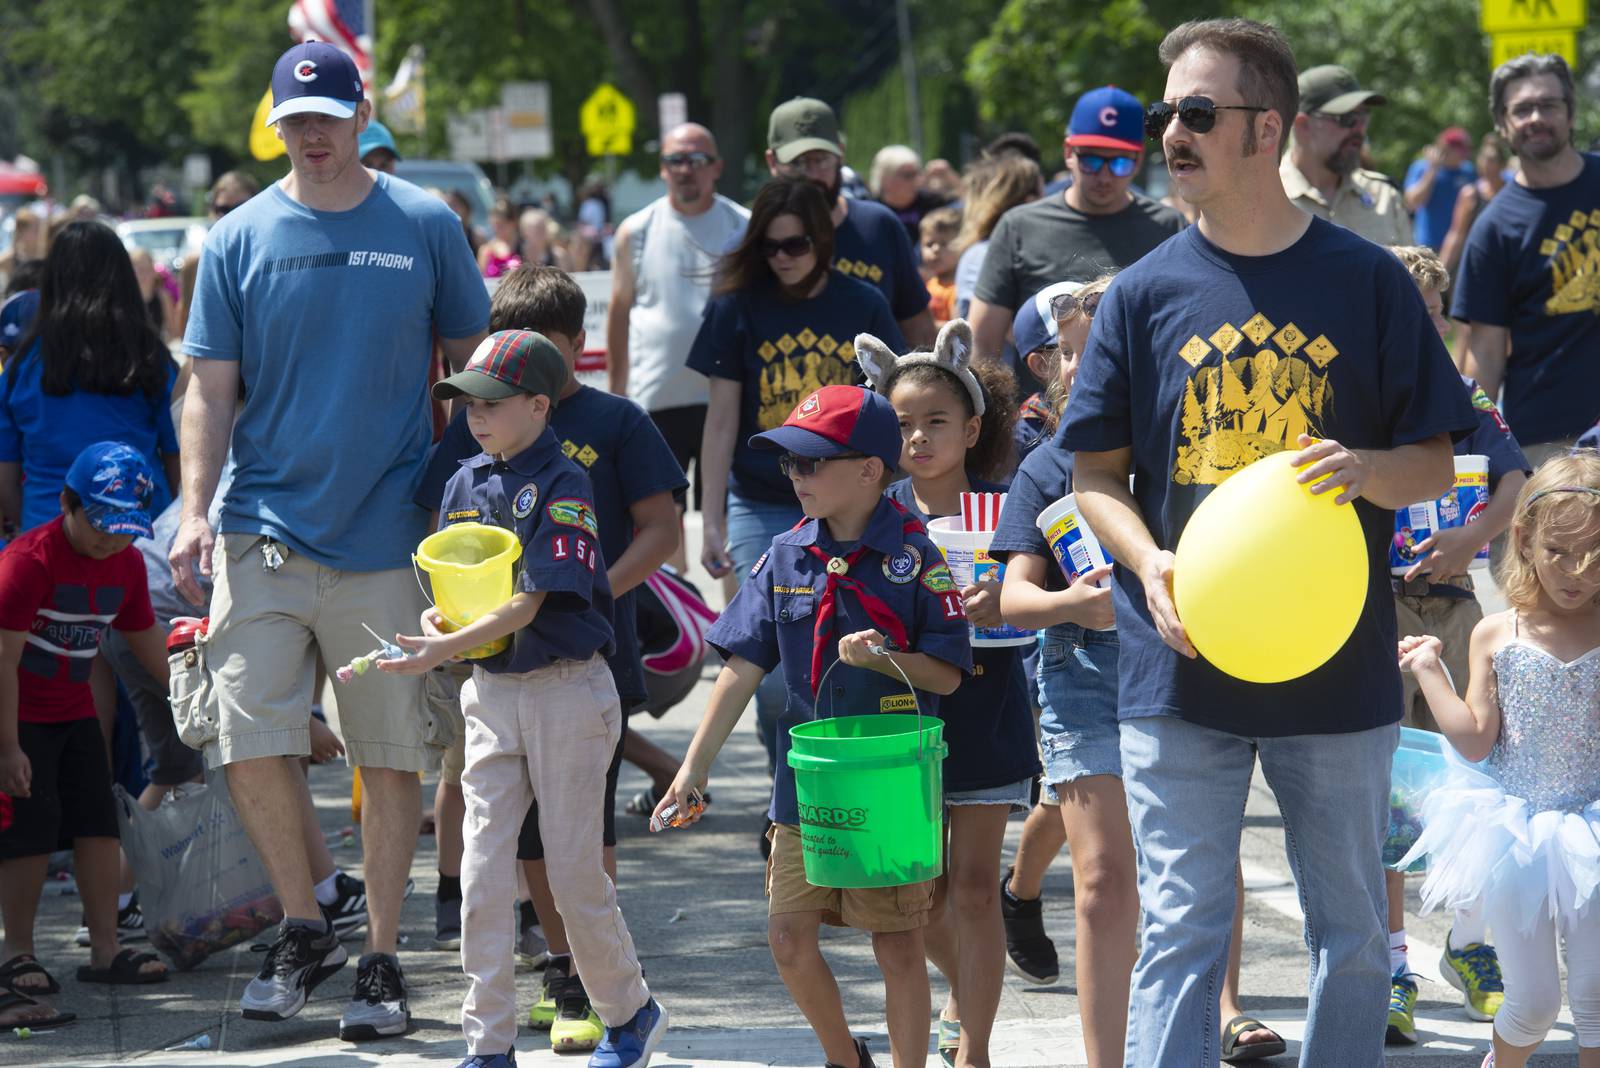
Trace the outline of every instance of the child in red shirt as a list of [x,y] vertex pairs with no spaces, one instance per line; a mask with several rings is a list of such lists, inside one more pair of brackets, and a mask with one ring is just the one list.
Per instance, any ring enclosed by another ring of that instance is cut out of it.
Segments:
[[149,504],[155,479],[139,451],[117,442],[101,442],[84,449],[67,472],[60,517],[15,539],[0,556],[0,792],[10,796],[14,819],[0,834],[0,917],[4,926],[4,963],[0,965],[0,1027],[48,1025],[72,1020],[34,998],[59,992],[59,985],[33,955],[34,920],[51,852],[72,847],[78,884],[91,937],[90,963],[77,971],[80,982],[128,984],[164,981],[168,972],[154,955],[120,948],[116,925],[120,859],[110,766],[89,687],[89,670],[108,625],[124,633],[142,665],[159,681],[168,677],[163,637],[154,620],[142,557],[132,546],[135,537],[151,535]]

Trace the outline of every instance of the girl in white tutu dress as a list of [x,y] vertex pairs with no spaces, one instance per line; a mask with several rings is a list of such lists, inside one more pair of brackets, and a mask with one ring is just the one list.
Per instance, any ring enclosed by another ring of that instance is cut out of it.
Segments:
[[1424,914],[1435,907],[1466,908],[1482,902],[1497,939],[1506,997],[1494,1021],[1493,1047],[1483,1062],[1485,1068],[1522,1068],[1555,1021],[1561,1006],[1557,939],[1566,944],[1567,994],[1579,1039],[1581,1068],[1600,1068],[1600,806],[1600,454],[1589,451],[1552,459],[1539,469],[1520,492],[1500,579],[1511,609],[1482,619],[1470,637],[1470,683],[1464,700],[1456,695],[1440,659],[1438,638],[1409,636],[1400,642],[1401,665],[1414,673],[1438,723],[1460,757],[1482,763],[1471,767],[1448,751],[1450,773],[1422,804],[1424,830],[1401,866],[1426,855],[1429,873],[1421,888]]

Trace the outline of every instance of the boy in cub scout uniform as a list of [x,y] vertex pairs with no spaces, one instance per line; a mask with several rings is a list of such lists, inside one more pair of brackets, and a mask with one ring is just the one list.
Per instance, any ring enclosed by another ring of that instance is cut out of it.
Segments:
[[[852,1068],[873,1065],[864,1041],[851,1036],[832,974],[818,947],[821,923],[869,931],[885,982],[890,1042],[895,1066],[921,1065],[925,1061],[930,1003],[922,935],[932,901],[932,881],[887,888],[839,889],[813,886],[804,877],[801,824],[829,823],[832,813],[800,812],[793,773],[787,764],[790,727],[821,716],[910,711],[919,703],[924,714],[937,713],[938,695],[951,693],[973,667],[962,600],[945,563],[918,520],[882,494],[902,451],[898,420],[887,399],[857,386],[822,387],[797,406],[783,425],[751,438],[753,447],[785,450],[780,461],[808,518],[776,538],[706,638],[727,659],[685,762],[656,815],[673,805],[692,822],[691,799],[706,788],[709,768],[765,674],[782,665],[787,699],[780,722],[778,763],[769,815],[773,823],[768,867],[769,941],[780,975],[823,1046],[829,1064]],[[915,705],[900,672],[915,686]]]

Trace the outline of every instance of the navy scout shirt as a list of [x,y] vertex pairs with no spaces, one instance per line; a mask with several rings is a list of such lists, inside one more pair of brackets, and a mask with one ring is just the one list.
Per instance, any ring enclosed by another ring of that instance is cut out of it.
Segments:
[[524,548],[517,565],[516,592],[548,594],[533,621],[515,634],[513,646],[505,652],[477,662],[491,673],[520,673],[539,669],[560,660],[586,661],[597,654],[609,657],[614,650],[612,623],[613,603],[598,540],[598,527],[589,480],[564,454],[554,434],[548,427],[533,445],[505,461],[483,453],[462,461],[460,470],[448,482],[441,508],[441,527],[469,521],[498,526],[515,532]]
[[[777,537],[707,635],[707,641],[727,658],[737,655],[769,672],[783,665],[786,699],[778,724],[779,750],[769,819],[781,824],[799,824],[794,775],[787,763],[790,728],[819,716],[916,711],[904,681],[873,671],[842,666],[826,675],[826,685],[813,696],[811,670],[816,612],[828,578],[825,563],[806,548],[815,545],[829,557],[846,555],[862,543],[869,549],[848,573],[885,602],[906,627],[911,652],[928,654],[971,673],[972,661],[967,622],[958,591],[940,553],[917,523],[907,531],[907,515],[884,497],[871,518],[860,542],[847,545],[834,541],[822,521],[809,519]],[[837,640],[847,634],[877,628],[851,590],[838,589],[833,630],[823,650],[824,672],[837,661]],[[918,690],[915,695],[924,715],[938,715],[938,695]]]

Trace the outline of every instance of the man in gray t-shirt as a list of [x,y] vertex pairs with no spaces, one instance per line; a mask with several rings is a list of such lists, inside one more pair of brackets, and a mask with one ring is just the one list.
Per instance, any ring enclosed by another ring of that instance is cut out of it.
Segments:
[[1064,192],[1007,211],[993,231],[969,314],[979,355],[999,357],[1015,310],[1031,295],[1058,281],[1088,282],[1106,272],[1128,266],[1184,227],[1183,218],[1176,212],[1129,189],[1143,159],[1143,110],[1138,100],[1126,91],[1108,86],[1086,92],[1075,104],[1064,145],[1064,161],[1074,180]]

